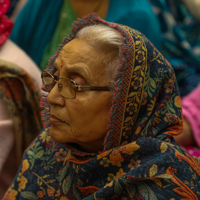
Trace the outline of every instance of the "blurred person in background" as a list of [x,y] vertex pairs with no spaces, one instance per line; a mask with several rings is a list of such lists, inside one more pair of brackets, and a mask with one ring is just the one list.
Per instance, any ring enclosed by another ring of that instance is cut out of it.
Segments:
[[193,16],[199,21],[200,21],[200,1],[198,0],[189,0],[191,1],[185,0],[179,0],[183,3],[184,3],[186,7]]
[[161,35],[159,23],[151,8],[151,6],[148,0],[136,0],[138,1],[126,0],[123,1],[119,0],[61,0],[57,1],[51,0],[29,0],[20,13],[17,19],[11,35],[10,39],[20,46],[35,62],[41,70],[45,69],[49,59],[54,53],[57,47],[57,44],[62,42],[63,37],[68,35],[73,21],[80,17],[87,15],[88,13],[95,12],[102,18],[106,20],[126,25],[141,32],[159,49],[160,40]]
[[35,137],[40,133],[42,126],[40,116],[40,107],[39,107],[41,79],[39,77],[41,73],[36,64],[30,59],[28,55],[15,44],[8,39],[13,26],[13,24],[5,14],[9,7],[9,0],[1,0],[0,3],[0,199],[1,199],[6,190],[11,183],[16,173],[22,158],[23,152]]
[[6,12],[6,16],[7,16],[13,21],[15,21],[16,18],[19,13],[27,1],[28,0],[10,0],[10,7],[7,13]]
[[162,31],[162,40],[161,51],[163,55],[167,58],[174,68],[177,78],[180,91],[182,97],[183,123],[183,133],[175,137],[174,137],[176,141],[186,148],[187,151],[192,155],[200,157],[200,103],[199,99],[200,95],[200,26],[200,0],[184,0],[176,1],[168,0],[164,1],[158,0],[151,0],[152,6],[153,4],[153,9],[159,19]]
[[200,99],[200,82],[199,85],[191,92],[182,99],[182,103],[183,121],[183,132],[179,135],[174,137],[175,140],[180,144],[185,147],[186,150],[192,155],[198,157],[200,157]]
[[175,71],[180,91],[181,97],[185,96],[194,89],[195,89],[200,81],[200,23],[199,19],[200,11],[200,5],[199,1],[195,0],[184,0],[180,1],[180,0],[175,1],[171,0],[150,0],[152,4],[153,9],[159,20],[162,32],[161,52],[168,60],[171,64]]

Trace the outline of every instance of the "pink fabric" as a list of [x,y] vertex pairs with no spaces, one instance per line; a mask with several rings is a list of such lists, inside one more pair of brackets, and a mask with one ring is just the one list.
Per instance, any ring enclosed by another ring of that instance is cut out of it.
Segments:
[[21,49],[14,43],[11,40],[7,39],[5,43],[0,47],[0,59],[13,63],[17,65],[26,71],[37,83],[39,87],[40,88],[42,84],[41,73],[40,69],[38,67],[25,52]]
[[[193,131],[194,138],[196,142],[197,147],[199,147],[200,149],[200,83],[195,90],[194,90],[188,95],[182,99],[182,103],[183,117],[187,119],[190,124]],[[200,152],[199,155],[200,157]]]
[[185,147],[185,149],[189,154],[193,156],[200,157],[200,149],[196,147]]
[[10,35],[13,25],[13,23],[8,17],[4,15],[8,10],[10,5],[10,1],[8,0],[0,0],[0,47],[3,44]]

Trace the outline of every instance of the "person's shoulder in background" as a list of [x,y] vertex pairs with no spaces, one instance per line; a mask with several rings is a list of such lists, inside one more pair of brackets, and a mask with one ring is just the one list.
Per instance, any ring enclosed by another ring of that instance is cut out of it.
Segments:
[[37,65],[34,62],[27,54],[14,43],[10,40],[7,40],[3,45],[1,48],[1,50],[0,59],[8,61],[13,63],[24,69],[31,77],[35,79],[39,87],[40,87],[42,83],[41,78],[41,72]]
[[196,19],[200,21],[200,1],[198,0],[180,0],[186,7],[189,11]]
[[154,45],[158,50],[160,50],[161,44],[161,29],[160,24],[148,0],[139,0],[135,1],[129,0],[124,0],[123,3],[119,0],[110,0],[110,5],[108,14],[106,18],[107,21],[110,21],[128,26],[135,29],[139,31],[147,37]]

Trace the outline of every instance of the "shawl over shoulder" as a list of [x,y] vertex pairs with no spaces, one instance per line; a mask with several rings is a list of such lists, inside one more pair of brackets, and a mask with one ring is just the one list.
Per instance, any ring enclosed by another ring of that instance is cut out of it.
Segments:
[[179,134],[182,130],[182,118],[180,98],[178,89],[173,69],[168,62],[142,34],[135,30],[125,26],[106,22],[93,13],[82,19],[78,19],[74,24],[69,38],[64,38],[63,43],[59,47],[58,51],[51,59],[47,71],[52,72],[54,68],[54,62],[60,51],[65,44],[73,39],[78,30],[87,25],[97,23],[103,23],[119,31],[123,38],[124,45],[123,46],[121,62],[117,70],[115,89],[108,126],[108,132],[105,138],[103,151],[97,154],[81,152],[68,144],[60,144],[51,139],[49,135],[48,110],[48,106],[45,95],[41,100],[42,104],[46,109],[43,113],[43,117],[46,121],[45,125],[47,128],[32,144],[25,153],[22,164],[14,181],[4,198],[4,199],[101,199],[195,199],[200,199],[200,188],[199,184],[200,178],[200,166],[192,157],[177,144],[176,144],[171,136]]

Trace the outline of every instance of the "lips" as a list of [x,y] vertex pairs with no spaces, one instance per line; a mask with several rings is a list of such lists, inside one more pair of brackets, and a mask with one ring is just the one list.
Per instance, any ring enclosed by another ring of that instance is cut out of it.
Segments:
[[54,115],[50,115],[50,123],[53,124],[65,123],[67,123],[58,118]]

